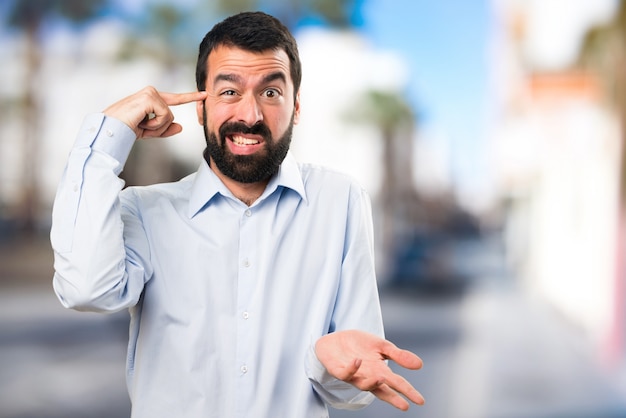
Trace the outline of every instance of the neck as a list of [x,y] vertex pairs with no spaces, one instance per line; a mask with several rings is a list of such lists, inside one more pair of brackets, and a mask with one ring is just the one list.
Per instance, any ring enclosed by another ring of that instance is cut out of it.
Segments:
[[210,168],[217,176],[234,196],[248,206],[250,206],[261,196],[269,182],[269,179],[260,182],[250,183],[244,183],[238,182],[225,175],[219,170],[214,162],[210,158],[209,165]]

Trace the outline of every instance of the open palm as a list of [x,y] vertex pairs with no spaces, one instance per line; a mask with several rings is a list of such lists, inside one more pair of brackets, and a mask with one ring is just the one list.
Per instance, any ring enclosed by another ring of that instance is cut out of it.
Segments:
[[406,379],[392,371],[388,366],[386,360],[390,360],[407,369],[416,370],[422,368],[422,360],[412,352],[399,348],[389,341],[372,334],[356,330],[348,330],[335,332],[324,336],[317,341],[315,349],[317,357],[329,373],[336,378],[349,383],[361,390],[370,392],[380,399],[402,410],[409,409],[409,403],[400,394],[416,404],[421,405],[425,402],[422,396]]

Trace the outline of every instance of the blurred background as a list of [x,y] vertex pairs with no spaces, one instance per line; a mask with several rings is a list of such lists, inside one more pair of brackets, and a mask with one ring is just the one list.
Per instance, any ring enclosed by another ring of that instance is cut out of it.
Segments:
[[[362,412],[331,411],[331,417],[528,418],[595,418],[626,417],[626,260],[624,256],[626,232],[626,3],[622,0],[396,0],[179,0],[3,0],[0,4],[0,292],[0,418],[53,417],[122,417],[130,415],[124,377],[127,314],[101,315],[64,311],[52,293],[52,255],[48,239],[52,199],[82,117],[148,85],[172,92],[195,91],[194,69],[198,43],[213,24],[235,11],[260,9],[275,15],[291,28],[299,43],[304,68],[301,123],[296,127],[292,149],[298,160],[327,165],[352,174],[371,195],[373,202],[381,299],[388,339],[419,354],[426,364],[422,371],[403,374],[426,396],[427,404],[403,414],[378,401]],[[173,109],[185,132],[172,139],[137,142],[122,176],[129,185],[175,180],[197,169],[205,141],[192,104]]]

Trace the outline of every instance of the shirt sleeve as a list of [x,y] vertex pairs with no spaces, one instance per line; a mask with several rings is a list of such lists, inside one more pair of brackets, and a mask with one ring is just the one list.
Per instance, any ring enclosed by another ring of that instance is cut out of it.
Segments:
[[[356,329],[368,332],[384,338],[384,333],[375,270],[373,228],[370,199],[365,191],[354,185],[351,193],[342,264],[340,284],[330,326],[329,332]],[[337,379],[328,373],[315,354],[314,343],[312,342],[305,361],[306,373],[315,390],[326,403],[337,409],[360,409],[370,404],[374,398],[373,393],[361,391],[352,385]]]
[[362,409],[370,404],[374,399],[374,395],[369,392],[362,391],[350,384],[342,381],[332,376],[324,367],[315,354],[315,343],[311,344],[305,360],[305,366],[309,379],[318,395],[329,405],[337,409],[354,410]]
[[127,260],[124,238],[124,225],[119,195],[124,183],[118,176],[121,172],[136,138],[135,133],[126,125],[120,121],[101,114],[93,114],[85,118],[71,152],[54,201],[52,216],[51,241],[54,254],[54,289],[62,304],[69,308],[102,312],[114,312],[134,305],[139,299],[147,272],[145,266]]

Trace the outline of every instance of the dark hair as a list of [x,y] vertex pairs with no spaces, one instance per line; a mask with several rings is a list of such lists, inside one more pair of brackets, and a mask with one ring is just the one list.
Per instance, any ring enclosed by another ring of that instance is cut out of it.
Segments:
[[294,99],[300,87],[302,72],[296,41],[286,26],[274,17],[262,12],[244,12],[229,17],[217,24],[206,34],[199,47],[199,52],[196,70],[196,80],[198,91],[206,90],[206,81],[208,70],[208,58],[211,52],[219,46],[237,47],[247,51],[260,52],[271,50],[284,50],[290,60],[290,73],[294,88]]

